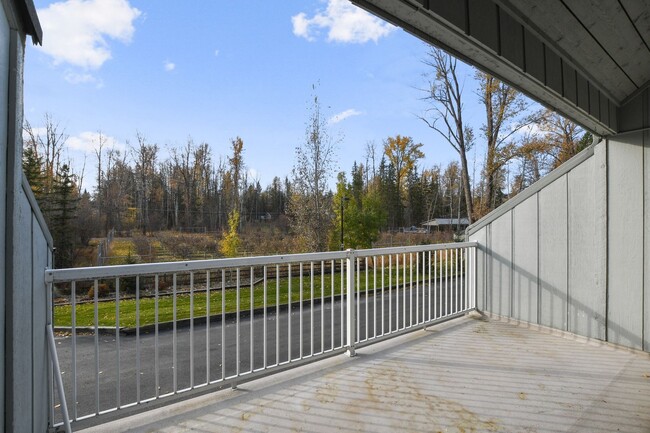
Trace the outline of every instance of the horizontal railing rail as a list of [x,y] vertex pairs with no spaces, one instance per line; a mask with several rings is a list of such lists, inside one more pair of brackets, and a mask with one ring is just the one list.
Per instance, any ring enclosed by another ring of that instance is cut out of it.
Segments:
[[[87,268],[46,270],[46,280],[53,296],[65,298],[53,307],[54,324],[59,333],[57,350],[71,421],[80,426],[91,425],[141,409],[144,403],[168,402],[213,389],[236,386],[242,382],[346,351],[352,356],[356,348],[466,313],[475,307],[476,242],[316,253]],[[59,415],[52,425],[60,425],[63,418]]]

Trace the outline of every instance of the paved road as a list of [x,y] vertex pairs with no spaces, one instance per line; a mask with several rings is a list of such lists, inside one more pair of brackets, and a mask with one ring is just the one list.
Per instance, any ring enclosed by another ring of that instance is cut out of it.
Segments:
[[[120,401],[122,405],[156,396],[156,385],[161,395],[174,390],[174,370],[176,370],[176,390],[207,382],[208,374],[211,381],[221,379],[224,370],[222,363],[222,344],[225,344],[225,376],[229,377],[239,372],[251,371],[251,319],[242,313],[239,323],[235,319],[227,320],[223,328],[220,321],[212,322],[209,328],[202,324],[180,328],[176,332],[160,331],[157,337],[153,333],[141,334],[139,340],[134,336],[119,336],[119,361]],[[252,323],[252,357],[254,369],[264,368],[264,325],[266,321],[266,365],[287,361],[290,350],[292,359],[341,346],[341,329],[342,317],[340,300],[327,300],[322,306],[317,301],[312,309],[308,303],[302,307],[302,350],[301,346],[300,307],[294,304],[290,316],[285,308],[277,316],[275,308],[268,309],[265,322],[263,313],[255,314]],[[95,336],[79,335],[76,343],[77,359],[77,416],[96,413],[98,400],[100,412],[117,406],[118,358],[117,344],[115,336],[99,335],[99,391],[95,382],[96,361]],[[362,340],[385,331],[397,329],[397,315],[399,306],[399,328],[417,323],[423,312],[429,315],[429,305],[440,314],[445,314],[444,304],[452,311],[455,299],[446,299],[443,287],[437,295],[437,306],[429,302],[429,294],[423,299],[422,290],[384,291],[383,306],[381,293],[361,294],[359,305],[359,335]],[[64,380],[69,410],[72,411],[72,339],[68,337],[57,338],[57,348]],[[158,383],[156,384],[156,347],[158,358]],[[210,372],[206,370],[208,342]],[[174,338],[176,342],[176,362],[174,363]],[[289,318],[291,329],[291,342],[289,342]],[[279,329],[279,341],[276,337],[276,325]],[[222,342],[222,330],[226,337]],[[239,345],[236,337],[239,329]]]

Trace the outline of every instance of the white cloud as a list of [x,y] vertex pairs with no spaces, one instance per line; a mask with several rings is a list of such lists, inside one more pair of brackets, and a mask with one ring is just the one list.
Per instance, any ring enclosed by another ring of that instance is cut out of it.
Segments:
[[218,57],[220,53],[220,52],[217,48],[214,52],[215,57]]
[[309,19],[306,13],[302,12],[292,17],[293,34],[313,42],[323,29],[327,31],[327,40],[331,42],[356,43],[365,43],[371,40],[375,42],[391,33],[396,28],[388,23],[351,4],[348,0],[329,0],[325,11],[319,11]]
[[167,60],[163,62],[165,71],[170,72],[174,70],[176,66],[174,63]]
[[97,88],[103,88],[103,81],[91,74],[85,72],[81,73],[76,72],[71,70],[67,70],[64,74],[64,79],[68,82],[72,84],[95,84]]
[[53,58],[55,65],[66,63],[86,69],[98,69],[111,58],[110,39],[119,41],[126,44],[130,42],[135,30],[133,23],[136,18],[141,15],[140,11],[130,5],[128,0],[68,0],[60,2],[52,3],[46,8],[37,10],[44,34],[43,45],[40,49]]
[[[86,153],[90,153],[94,152],[98,149],[100,141],[100,133],[98,132],[85,131],[80,133],[77,135],[68,137],[66,144],[69,149],[79,151]],[[122,151],[126,146],[113,137],[101,134],[104,141],[104,149],[114,148]]]
[[328,121],[329,124],[335,124],[340,122],[350,117],[362,115],[363,113],[355,109],[348,109],[331,117]]

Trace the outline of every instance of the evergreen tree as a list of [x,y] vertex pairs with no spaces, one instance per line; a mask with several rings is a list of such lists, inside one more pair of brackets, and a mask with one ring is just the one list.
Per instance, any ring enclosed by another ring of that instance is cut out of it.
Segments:
[[48,224],[51,229],[56,249],[55,266],[61,268],[74,266],[74,252],[77,238],[74,224],[78,199],[77,194],[77,189],[73,177],[67,164],[63,164],[60,168],[55,179],[50,199],[51,205]]

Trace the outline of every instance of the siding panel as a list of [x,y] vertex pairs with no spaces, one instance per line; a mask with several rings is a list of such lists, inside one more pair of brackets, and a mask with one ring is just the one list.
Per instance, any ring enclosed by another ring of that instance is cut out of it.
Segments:
[[568,296],[569,303],[568,330],[574,333],[592,338],[605,339],[605,306],[606,300],[604,287],[598,287],[596,273],[597,254],[596,247],[596,219],[595,190],[596,186],[595,171],[595,158],[591,158],[573,170],[568,174],[569,204],[569,273]]
[[643,223],[643,150],[641,134],[629,134],[609,141],[608,160],[609,177],[608,182],[609,208],[608,233],[609,252],[608,257],[608,298],[609,306],[607,324],[609,341],[631,347],[642,348],[643,308]]
[[491,295],[489,298],[490,311],[500,315],[509,316],[511,313],[511,294],[512,272],[512,212],[507,212],[491,224]]
[[514,209],[514,247],[513,256],[515,260],[513,272],[513,317],[523,321],[537,323],[538,297],[538,274],[537,270],[538,262],[538,217],[537,195],[533,195]]
[[566,330],[567,316],[567,197],[567,180],[565,175],[555,181],[539,193],[539,238],[540,246],[539,250],[540,260],[539,270],[540,274],[540,324],[558,329]]

